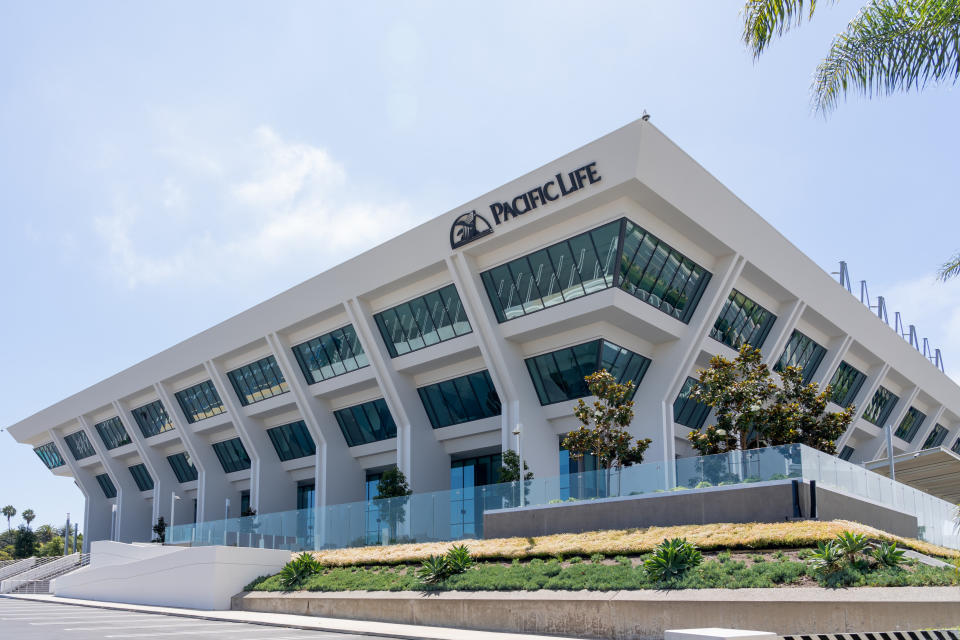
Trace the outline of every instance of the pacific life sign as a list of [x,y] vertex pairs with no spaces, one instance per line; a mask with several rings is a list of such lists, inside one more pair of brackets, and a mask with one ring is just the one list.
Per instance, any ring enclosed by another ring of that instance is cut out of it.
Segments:
[[[490,212],[496,225],[500,225],[513,217],[517,217],[534,210],[539,206],[547,204],[574,193],[590,185],[601,181],[601,177],[596,168],[596,161],[564,174],[558,172],[553,179],[516,196],[509,201],[495,202],[489,205]],[[473,210],[459,216],[454,222],[450,232],[451,248],[455,249],[481,237],[491,234],[494,230],[486,219]]]

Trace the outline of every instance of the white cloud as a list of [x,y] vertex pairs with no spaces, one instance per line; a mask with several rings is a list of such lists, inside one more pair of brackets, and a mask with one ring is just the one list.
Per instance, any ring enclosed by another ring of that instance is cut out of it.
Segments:
[[151,182],[131,196],[132,185],[118,192],[110,212],[94,220],[95,231],[107,249],[109,272],[131,289],[143,285],[226,283],[239,283],[268,278],[286,268],[309,266],[309,273],[317,273],[419,222],[410,205],[400,202],[379,202],[362,194],[362,186],[352,182],[346,171],[326,150],[306,143],[285,140],[265,125],[253,131],[238,142],[213,153],[207,145],[193,153],[185,136],[175,147],[166,146],[157,153],[168,175]]

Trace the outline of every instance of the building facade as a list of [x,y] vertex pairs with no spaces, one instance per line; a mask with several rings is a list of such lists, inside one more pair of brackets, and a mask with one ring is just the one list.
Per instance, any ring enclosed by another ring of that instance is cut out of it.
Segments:
[[559,441],[577,423],[571,414],[575,399],[587,395],[582,377],[601,367],[637,384],[632,434],[653,439],[646,460],[662,460],[668,485],[674,458],[692,455],[685,435],[709,420],[709,409],[686,398],[693,378],[715,353],[731,357],[744,342],[759,347],[770,366],[801,365],[808,381],[833,385],[833,409],[854,404],[855,419],[838,444],[841,457],[857,462],[874,460],[887,452],[882,426],[893,425],[895,454],[939,446],[960,450],[960,387],[648,122],[637,121],[264,302],[10,427],[15,440],[30,444],[54,474],[73,476],[86,498],[85,542],[112,537],[122,541],[148,540],[157,517],[180,524],[370,499],[381,471],[397,465],[415,493],[494,483],[502,452],[518,447],[537,478],[567,473],[571,464]]

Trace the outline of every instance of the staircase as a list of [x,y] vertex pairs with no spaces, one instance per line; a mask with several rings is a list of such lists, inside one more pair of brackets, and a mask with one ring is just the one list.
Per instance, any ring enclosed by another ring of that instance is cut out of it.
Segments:
[[27,560],[33,560],[32,565],[25,565],[22,570],[0,581],[0,593],[49,593],[50,581],[57,577],[67,574],[89,563],[89,554],[74,553],[70,555],[45,558],[32,558]]

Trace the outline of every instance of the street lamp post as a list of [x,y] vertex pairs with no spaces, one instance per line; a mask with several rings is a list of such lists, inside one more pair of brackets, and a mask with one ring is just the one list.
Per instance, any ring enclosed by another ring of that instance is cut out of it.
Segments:
[[522,440],[521,438],[522,424],[518,422],[513,432],[517,439],[518,470],[520,493],[520,506],[525,507],[524,464],[524,460],[522,454]]
[[175,491],[171,491],[171,501],[170,524],[170,535],[173,536],[173,529],[175,517],[175,501],[180,499],[180,496],[177,496]]

